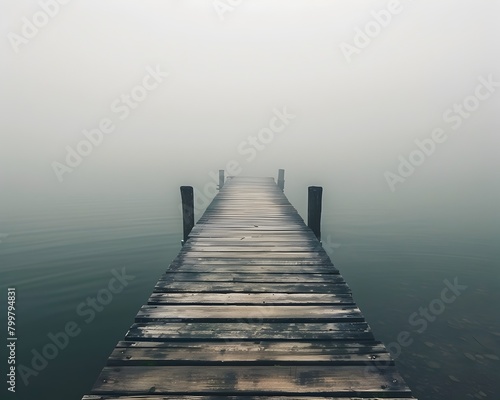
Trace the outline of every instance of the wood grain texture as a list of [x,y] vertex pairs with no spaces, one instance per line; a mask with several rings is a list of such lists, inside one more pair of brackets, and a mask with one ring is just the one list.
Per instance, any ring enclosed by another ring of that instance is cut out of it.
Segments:
[[145,323],[133,323],[126,335],[126,340],[140,341],[153,340],[159,341],[180,340],[308,340],[329,340],[358,341],[374,340],[373,334],[366,322],[324,323],[317,323],[266,322],[260,322],[258,318],[249,317],[233,322],[182,322],[160,323],[151,322]]
[[149,342],[123,341],[118,344],[108,360],[108,365],[165,365],[217,365],[221,363],[225,365],[317,365],[321,364],[334,365],[393,365],[392,361],[384,346],[378,342],[356,343],[337,343],[330,341],[300,342],[296,341],[275,341],[245,342],[241,341],[223,342],[192,341],[188,342]]
[[302,273],[291,274],[283,273],[248,273],[234,272],[230,273],[226,272],[215,273],[197,272],[193,271],[188,273],[179,271],[174,273],[168,272],[160,277],[160,281],[165,282],[194,282],[198,281],[203,282],[239,282],[268,283],[314,283],[318,282],[323,283],[345,283],[343,277],[338,274],[310,273],[308,274]]
[[348,294],[314,293],[311,294],[307,293],[211,293],[186,292],[182,293],[153,293],[148,300],[148,304],[152,305],[159,304],[184,304],[188,305],[205,304],[218,305],[222,304],[233,305],[259,305],[263,304],[280,305],[291,305],[295,304],[304,305],[328,305],[343,304],[350,305],[355,304],[352,296]]
[[257,395],[296,395],[303,394],[318,395],[356,395],[361,394],[402,395],[411,394],[393,366],[381,367],[371,369],[361,366],[215,366],[209,368],[205,366],[121,366],[119,367],[105,367],[101,373],[94,388],[94,393],[153,394],[184,394]]
[[263,322],[318,322],[322,321],[329,322],[363,322],[364,319],[358,307],[353,305],[325,306],[283,305],[284,306],[268,305],[248,306],[226,305],[146,305],[141,308],[136,317],[136,322],[159,321],[196,321],[229,322],[244,319],[257,319]]
[[306,282],[298,283],[250,282],[201,282],[197,281],[193,282],[172,282],[158,281],[155,287],[155,292],[209,292],[232,293],[321,293],[344,294],[350,294],[352,290],[344,283],[337,284],[317,283],[310,283]]

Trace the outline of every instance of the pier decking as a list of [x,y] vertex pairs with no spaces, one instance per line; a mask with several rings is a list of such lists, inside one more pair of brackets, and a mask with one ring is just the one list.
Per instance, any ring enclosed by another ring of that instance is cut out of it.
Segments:
[[192,231],[180,252],[159,280],[146,305],[141,308],[123,341],[118,343],[92,390],[84,399],[156,400],[228,398],[316,399],[413,398],[384,345],[376,340],[351,295],[350,289],[316,238],[271,178],[250,178],[238,177],[228,180]]

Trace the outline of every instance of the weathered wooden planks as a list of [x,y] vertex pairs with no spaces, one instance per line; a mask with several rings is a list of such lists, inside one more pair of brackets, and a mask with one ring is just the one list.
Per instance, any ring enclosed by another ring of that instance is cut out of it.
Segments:
[[188,321],[197,321],[228,322],[244,318],[257,318],[261,321],[272,322],[314,322],[318,321],[335,322],[362,322],[364,319],[358,307],[351,305],[329,306],[315,306],[283,305],[279,306],[271,305],[246,306],[228,305],[215,305],[208,307],[205,305],[148,305],[142,307],[136,317],[136,322],[159,321],[173,321],[177,320]]
[[83,400],[212,400],[216,398],[241,400],[332,400],[390,398],[411,399],[411,392],[397,372],[393,361],[383,344],[376,341],[369,326],[352,298],[350,289],[314,235],[271,178],[249,178],[239,177],[228,180],[191,232],[184,246],[160,278],[146,304],[139,311],[124,340],[117,343],[90,394]]
[[193,265],[203,266],[208,265],[223,265],[240,266],[242,271],[248,266],[258,265],[261,266],[273,266],[296,267],[298,268],[290,268],[287,272],[291,273],[300,272],[304,272],[301,267],[308,266],[330,266],[330,268],[335,269],[329,260],[317,259],[309,259],[299,260],[294,258],[290,259],[283,258],[281,259],[257,259],[249,258],[252,256],[248,254],[247,258],[235,257],[226,257],[215,259],[208,259],[203,257],[195,258],[178,257],[174,260],[168,270],[174,270],[177,268],[182,266]]
[[268,251],[255,252],[251,251],[246,252],[244,251],[235,251],[231,249],[227,249],[226,251],[213,252],[199,251],[191,251],[183,254],[183,258],[192,258],[219,259],[224,258],[243,259],[248,257],[252,257],[252,259],[293,259],[297,261],[312,259],[313,258],[317,260],[326,261],[328,257],[325,252],[318,252],[314,251],[302,252],[280,251],[282,252]]
[[257,252],[267,254],[265,253],[272,252],[285,253],[292,252],[303,253],[311,250],[311,246],[290,246],[289,242],[287,246],[283,245],[267,246],[260,245],[258,244],[245,242],[240,240],[241,245],[224,243],[224,245],[216,245],[212,244],[203,246],[198,243],[196,244],[190,244],[185,248],[190,250],[195,253],[202,252],[238,252],[243,253],[242,255],[247,252]]
[[225,293],[240,292],[245,293],[249,292],[262,293],[330,293],[345,294],[352,293],[346,284],[310,283],[298,283],[254,282],[205,282],[201,281],[191,282],[172,282],[158,281],[155,287],[155,292],[216,292]]
[[239,305],[258,305],[262,304],[281,305],[300,304],[317,305],[354,304],[352,296],[347,294],[338,294],[326,293],[322,294],[316,293],[311,294],[307,293],[273,293],[270,295],[266,293],[210,293],[185,292],[181,293],[153,293],[148,300],[148,304],[182,304],[186,305],[201,304],[218,305],[216,304]]
[[[375,370],[360,366],[243,366],[238,367],[230,366],[212,366],[208,368],[204,366],[135,366],[105,367],[93,390],[96,393],[113,393],[117,391],[126,394],[180,394],[188,391],[193,394],[208,395],[298,395],[303,394],[332,396],[353,395],[362,396],[411,394],[409,390],[393,366],[381,367]],[[190,388],[186,388],[186,381],[189,381]]]
[[123,341],[118,343],[115,349],[109,358],[108,365],[150,365],[152,361],[156,365],[216,365],[220,363],[227,365],[315,365],[319,364],[334,365],[393,365],[393,362],[382,344],[378,342],[354,343],[336,343],[332,341],[296,342],[269,341],[251,342],[238,341],[222,342],[191,341],[187,342],[147,342]]
[[267,265],[251,264],[239,265],[231,263],[201,263],[193,262],[195,263],[173,264],[168,268],[167,273],[175,272],[198,273],[202,270],[205,274],[240,273],[243,269],[245,274],[280,274],[285,272],[289,275],[302,274],[338,274],[338,270],[334,267],[330,265],[300,265],[300,270],[293,268],[295,269],[290,270],[290,264],[275,264]]
[[291,274],[283,273],[267,272],[259,274],[244,272],[246,273],[236,272],[229,273],[225,272],[216,273],[213,271],[209,273],[192,271],[188,273],[183,271],[179,271],[175,273],[168,272],[160,277],[160,281],[165,282],[194,282],[198,281],[209,282],[251,282],[256,283],[260,282],[287,283],[314,283],[318,282],[323,283],[345,283],[343,277],[338,274],[310,273],[297,273]]
[[326,323],[304,322],[295,323],[289,322],[263,322],[259,320],[259,316],[248,315],[231,322],[176,322],[166,323],[158,322],[134,323],[125,336],[125,340],[141,341],[198,340],[222,341],[241,340],[351,340],[355,341],[374,340],[373,334],[365,322],[344,322],[340,323],[330,322]]
[[283,346],[283,342],[242,342],[234,341],[229,343],[185,342],[120,342],[110,356],[107,366],[166,366],[185,365],[198,366],[205,365],[216,366],[221,364],[238,366],[245,365],[271,366],[276,365],[284,366],[289,365],[295,366],[302,365],[364,366],[370,369],[389,366],[395,364],[382,345],[374,343],[356,347],[338,346],[332,346],[330,342],[292,342],[290,346]]

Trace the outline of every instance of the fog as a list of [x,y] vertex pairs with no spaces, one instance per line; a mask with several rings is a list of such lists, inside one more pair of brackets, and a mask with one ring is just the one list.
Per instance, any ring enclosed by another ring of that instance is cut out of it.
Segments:
[[[276,177],[278,168],[286,169],[286,187],[291,201],[303,211],[307,184],[324,185],[328,211],[335,207],[361,209],[370,207],[472,218],[490,224],[500,198],[498,171],[500,85],[499,25],[500,3],[450,0],[413,2],[290,0],[248,0],[243,2],[92,0],[59,3],[46,22],[40,14],[42,2],[9,0],[0,5],[3,32],[1,73],[1,215],[15,215],[84,197],[122,200],[140,196],[163,199],[175,214],[179,184],[193,184],[199,194],[205,192],[211,173],[226,167],[229,173]],[[90,153],[68,166],[68,147],[75,150],[86,137],[82,131],[96,129],[104,118],[113,131],[93,137],[97,144],[84,149]],[[430,155],[414,156],[419,165],[406,166],[406,178],[397,169],[418,147],[415,141],[429,141],[436,129],[441,129],[440,141],[428,146]],[[277,113],[291,115],[274,130],[269,127]],[[462,114],[452,107],[461,105]]]
[[[415,397],[433,399],[498,397],[499,320],[500,202],[500,118],[500,1],[462,0],[3,0],[0,4],[0,106],[0,283],[18,292],[16,328],[21,338],[16,354],[18,399],[76,399],[89,392],[117,341],[122,340],[134,317],[181,248],[182,228],[179,185],[194,185],[197,219],[215,194],[219,168],[229,175],[273,176],[285,168],[285,193],[302,217],[306,217],[307,185],[323,185],[322,245],[346,280],[375,337],[386,345]],[[79,318],[78,306],[107,288],[114,270],[125,271],[136,279],[90,323]],[[31,363],[36,351],[44,353],[52,334],[63,332],[71,321],[78,321],[82,333],[65,346],[43,368]],[[410,318],[438,303],[426,332],[415,330]],[[453,305],[442,297],[448,282],[458,282],[467,290]],[[302,272],[300,263],[282,262],[285,273]],[[18,366],[35,367],[27,383]],[[276,256],[289,257],[289,250],[268,256],[272,265]],[[411,331],[411,347],[399,338]],[[230,282],[222,273],[211,291],[217,292],[218,280]]]

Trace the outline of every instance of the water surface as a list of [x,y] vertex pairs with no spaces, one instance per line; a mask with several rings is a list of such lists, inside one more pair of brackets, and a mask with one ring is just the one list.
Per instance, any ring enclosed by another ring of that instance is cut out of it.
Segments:
[[[500,326],[497,307],[500,302],[498,263],[500,255],[492,233],[495,226],[481,225],[467,231],[459,230],[446,216],[425,218],[420,214],[389,212],[385,209],[338,208],[332,211],[327,204],[323,220],[323,240],[324,246],[352,289],[355,298],[378,339],[383,341],[392,351],[399,369],[417,398],[430,400],[495,398],[500,388],[497,378],[500,371]],[[163,204],[161,198],[114,201],[81,200],[58,204],[49,209],[5,217],[1,229],[8,234],[0,243],[2,283],[17,288],[17,309],[18,363],[30,368],[34,354],[50,342],[48,335],[63,331],[69,321],[75,322],[81,332],[36,375],[28,377],[27,387],[18,374],[17,399],[53,399],[78,400],[89,391],[117,341],[122,340],[140,306],[145,303],[158,278],[179,251],[182,227],[176,204]],[[114,271],[124,270],[134,279],[90,320],[78,313],[78,307],[107,287]],[[440,297],[447,283],[456,281],[467,287],[449,304],[439,311],[421,332],[416,331],[423,325],[410,324],[410,317]],[[398,344],[398,334],[407,331],[410,339]]]

